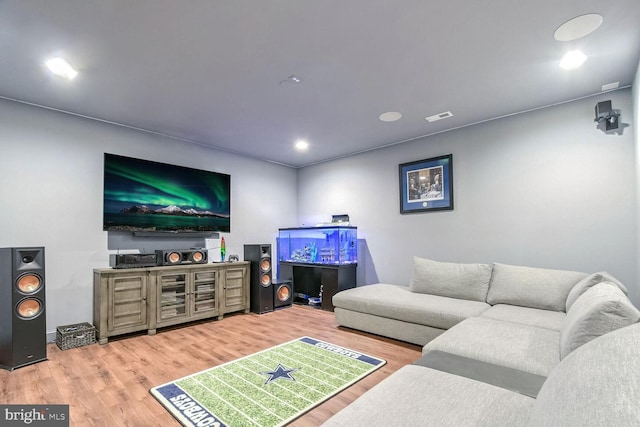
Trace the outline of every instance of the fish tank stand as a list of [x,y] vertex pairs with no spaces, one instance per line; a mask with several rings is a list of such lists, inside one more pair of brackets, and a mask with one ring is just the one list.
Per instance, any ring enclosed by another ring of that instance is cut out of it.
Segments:
[[283,262],[279,262],[279,275],[281,280],[291,280],[293,284],[293,294],[294,298],[293,303],[315,306],[328,311],[333,311],[332,297],[338,292],[343,290],[352,288],[356,286],[356,264],[340,265],[317,265],[305,263]]

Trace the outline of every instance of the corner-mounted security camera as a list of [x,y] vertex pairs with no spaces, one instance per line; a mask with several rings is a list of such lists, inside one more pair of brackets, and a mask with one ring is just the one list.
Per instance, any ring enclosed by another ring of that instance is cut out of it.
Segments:
[[595,107],[595,117],[594,121],[597,122],[597,128],[605,132],[618,129],[619,125],[619,119],[620,113],[612,109],[612,104],[611,100],[608,100],[597,103]]

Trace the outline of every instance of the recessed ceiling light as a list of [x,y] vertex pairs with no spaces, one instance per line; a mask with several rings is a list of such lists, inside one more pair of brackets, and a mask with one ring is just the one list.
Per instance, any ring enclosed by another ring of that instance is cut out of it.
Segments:
[[386,112],[379,115],[379,120],[386,122],[391,122],[399,120],[402,116],[403,115],[399,112]]
[[305,151],[308,149],[309,145],[307,141],[300,139],[301,140],[297,140],[295,144],[295,148],[300,151]]
[[571,19],[558,27],[554,33],[554,38],[559,41],[570,41],[578,39],[587,35],[599,28],[603,21],[603,16],[598,14],[593,13],[579,16]]
[[46,61],[45,64],[51,72],[55,74],[71,80],[77,76],[78,72],[74,69],[73,69],[69,63],[64,59],[59,57],[55,57]]
[[575,69],[579,67],[584,63],[587,58],[585,54],[578,50],[573,50],[566,53],[560,62],[559,66],[566,70],[570,70]]
[[441,113],[424,118],[429,122],[433,122],[447,118],[452,117],[453,115],[450,111],[446,111],[446,112]]

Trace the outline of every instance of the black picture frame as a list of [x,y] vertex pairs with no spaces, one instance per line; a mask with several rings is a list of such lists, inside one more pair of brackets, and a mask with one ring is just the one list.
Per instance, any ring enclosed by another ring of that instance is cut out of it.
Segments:
[[417,213],[446,210],[453,210],[453,177],[452,154],[405,163],[399,165],[399,178],[400,214]]

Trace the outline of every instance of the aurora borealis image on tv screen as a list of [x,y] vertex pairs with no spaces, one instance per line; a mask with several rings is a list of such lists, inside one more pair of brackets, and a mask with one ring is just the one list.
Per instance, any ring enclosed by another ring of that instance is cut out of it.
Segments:
[[175,232],[230,231],[230,175],[127,157],[105,153],[104,162],[104,211],[103,229],[109,231],[168,231]]

